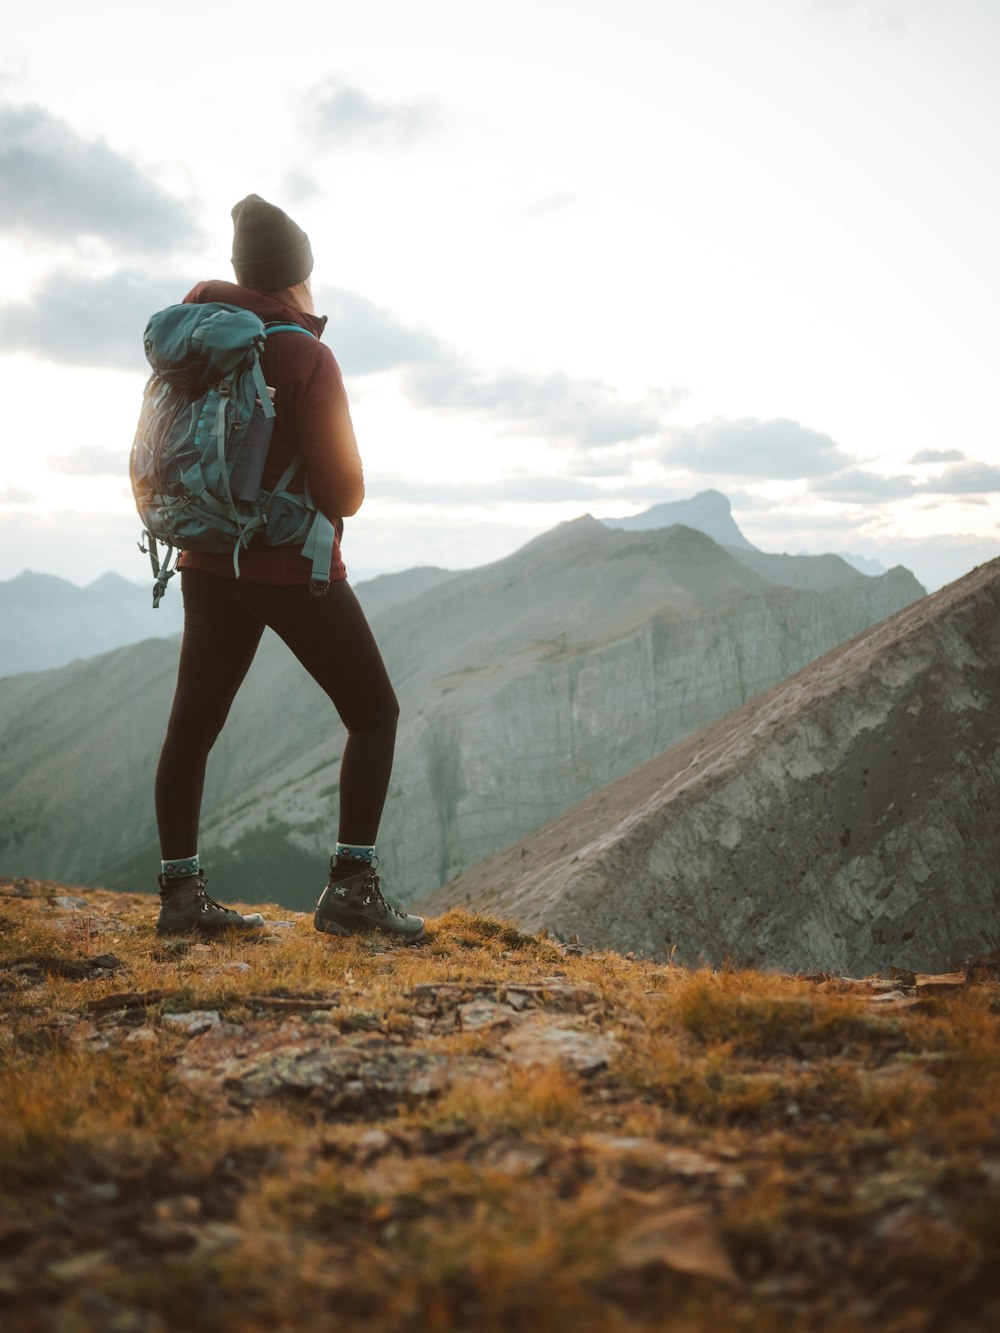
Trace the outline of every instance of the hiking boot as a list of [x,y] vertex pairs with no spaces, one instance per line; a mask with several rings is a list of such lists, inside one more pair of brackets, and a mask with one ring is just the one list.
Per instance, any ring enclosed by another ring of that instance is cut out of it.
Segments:
[[156,930],[158,934],[183,934],[193,929],[205,933],[215,933],[233,928],[243,931],[260,929],[265,921],[259,913],[245,915],[217,903],[205,893],[205,877],[200,873],[172,881],[163,876],[159,877],[161,904]]
[[314,927],[321,932],[341,936],[370,931],[380,931],[397,937],[406,942],[416,941],[423,935],[424,918],[408,914],[385,898],[374,866],[366,867],[351,875],[335,877],[336,858],[331,860],[330,878],[319,899],[314,916]]

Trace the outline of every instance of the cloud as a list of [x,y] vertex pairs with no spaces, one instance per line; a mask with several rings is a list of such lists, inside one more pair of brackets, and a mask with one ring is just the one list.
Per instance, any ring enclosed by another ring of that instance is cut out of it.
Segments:
[[859,468],[846,469],[832,476],[814,480],[810,486],[812,492],[824,499],[842,503],[860,504],[909,498],[924,495],[943,495],[974,496],[1000,492],[1000,468],[982,463],[964,462],[947,469],[940,475],[919,483],[907,475],[884,476]]
[[858,468],[849,468],[829,477],[815,479],[809,488],[821,498],[843,503],[858,504],[907,498],[917,493],[919,489],[911,477],[903,475],[886,477]]
[[321,194],[321,187],[315,177],[298,168],[291,168],[285,174],[282,187],[282,195],[293,203],[303,203]]
[[957,495],[966,494],[988,494],[1000,491],[1000,467],[970,461],[948,468],[941,474],[925,483],[922,489],[935,494]]
[[0,107],[0,231],[42,241],[74,241],[93,236],[115,247],[149,255],[176,250],[198,239],[199,232],[185,206],[162,190],[133,163],[100,140],[87,140],[65,123],[38,105],[8,106]]
[[681,389],[649,390],[639,401],[625,401],[612,386],[596,380],[575,378],[563,372],[534,373],[514,370],[488,371],[475,366],[428,329],[411,326],[365,298],[344,289],[326,289],[317,293],[317,308],[329,316],[325,339],[348,375],[362,375],[397,369],[404,369],[403,392],[416,408],[488,418],[506,429],[551,440],[581,450],[604,449],[652,435],[661,429],[663,415],[685,395]]
[[148,371],[143,350],[143,332],[151,313],[182,298],[185,288],[183,284],[126,269],[106,276],[90,277],[65,271],[52,273],[27,302],[0,307],[0,351],[32,353],[46,360],[60,364]]
[[[417,408],[488,418],[500,428],[545,438],[574,450],[606,449],[659,432],[663,414],[684,395],[678,390],[651,390],[638,401],[624,401],[613,387],[595,380],[573,378],[566,373],[490,372],[475,367],[428,329],[410,325],[358,294],[341,288],[317,292],[318,308],[329,316],[325,339],[347,374],[358,376],[394,370],[403,370],[403,392]],[[0,352],[26,352],[60,364],[147,371],[141,336],[151,313],[179,300],[188,284],[168,279],[153,280],[145,273],[125,269],[99,278],[62,271],[51,274],[27,302],[0,307]],[[82,471],[92,470],[93,458],[78,460]]]
[[692,428],[671,431],[665,444],[658,452],[659,461],[672,465],[681,465],[695,472],[774,480],[809,478],[835,473],[849,465],[852,460],[842,452],[830,436],[803,426],[795,420],[779,418],[766,421],[752,418],[733,420],[717,417]]
[[0,491],[0,505],[18,505],[34,503],[38,497],[18,486],[8,482]]
[[574,378],[560,371],[539,374],[519,371],[483,372],[454,354],[415,370],[406,377],[406,394],[416,405],[448,412],[487,416],[517,433],[531,435],[583,449],[609,447],[656,434],[662,427],[662,415],[682,397],[680,390],[650,391],[636,402],[625,401],[611,386],[596,380]]
[[49,468],[57,472],[72,475],[110,476],[121,477],[128,473],[128,453],[98,445],[81,446],[69,453],[49,455],[46,461]]
[[931,464],[947,462],[956,462],[965,460],[965,454],[957,449],[939,450],[925,449],[917,452],[910,460],[911,464]]
[[361,296],[343,289],[326,289],[317,292],[317,309],[329,317],[324,338],[347,374],[364,375],[422,362],[435,362],[448,357],[444,343],[430,331],[406,325],[391,313]]
[[309,118],[314,135],[323,145],[332,139],[334,144],[357,143],[407,145],[435,129],[439,123],[439,112],[428,102],[379,102],[359,88],[338,78],[330,78],[311,93]]

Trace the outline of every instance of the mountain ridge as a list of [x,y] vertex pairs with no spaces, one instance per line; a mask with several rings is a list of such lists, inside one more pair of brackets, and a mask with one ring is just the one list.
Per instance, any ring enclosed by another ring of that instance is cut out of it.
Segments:
[[429,911],[456,904],[506,913],[530,929],[542,928],[656,955],[678,946],[682,957],[801,969],[822,966],[857,972],[890,965],[946,967],[959,956],[1000,943],[1000,820],[1000,749],[994,724],[1000,708],[995,662],[1000,653],[1000,559],[853,637],[733,713],[682,741],[423,900]]
[[[560,527],[544,541],[473,572],[430,571],[420,589],[404,576],[389,576],[371,621],[402,704],[397,757],[378,849],[390,888],[401,900],[429,891],[802,665],[851,633],[923,595],[919,584],[903,571],[877,579],[858,578],[824,593],[780,586],[749,569],[705,535],[683,527],[636,533],[608,530],[591,519]],[[0,865],[15,873],[39,873],[126,888],[141,883],[158,860],[151,797],[152,776],[173,689],[177,645],[150,641],[56,671],[0,679],[0,784],[7,794],[0,832]],[[285,895],[288,907],[307,907],[329,852],[344,735],[325,697],[273,636],[267,634],[209,763],[201,840],[216,896]],[[78,798],[81,791],[98,792],[100,816]],[[406,594],[392,604],[392,587]]]

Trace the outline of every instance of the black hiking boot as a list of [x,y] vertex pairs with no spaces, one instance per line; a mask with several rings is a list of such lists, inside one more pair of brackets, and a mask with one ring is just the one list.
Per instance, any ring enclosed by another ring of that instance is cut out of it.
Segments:
[[260,929],[265,921],[259,913],[245,915],[217,903],[205,893],[205,876],[200,873],[172,881],[163,876],[159,877],[161,904],[156,930],[158,934],[182,934],[192,930],[212,934],[229,929],[248,931]]
[[330,878],[319,899],[314,916],[315,929],[325,933],[340,936],[378,930],[407,942],[419,940],[424,932],[424,918],[408,914],[387,900],[381,891],[379,879],[374,866],[367,866],[350,875],[335,875],[336,860],[332,857]]

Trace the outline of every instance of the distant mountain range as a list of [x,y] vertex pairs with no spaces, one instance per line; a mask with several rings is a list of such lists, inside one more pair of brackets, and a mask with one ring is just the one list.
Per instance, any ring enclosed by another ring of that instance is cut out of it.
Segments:
[[[178,581],[174,582],[155,613],[151,610],[151,581],[138,585],[109,572],[83,589],[59,577],[27,571],[0,586],[0,676],[57,667],[151,637],[168,637],[181,631],[183,615]],[[791,586],[825,590],[845,580],[852,571],[876,576],[887,572],[878,563],[851,556],[802,557],[797,565],[773,563],[786,558],[764,555],[744,537],[732,517],[729,499],[710,489],[684,501],[655,505],[641,514],[627,518],[602,520],[605,526],[626,531],[648,531],[680,524],[705,533],[736,557],[776,582],[795,578]],[[369,615],[380,612],[386,595],[393,601],[412,596],[453,576],[454,571],[424,566],[398,574],[384,575],[354,586]]]
[[[704,534],[682,525],[640,532],[616,531],[587,516],[548,532],[506,559],[464,573],[418,569],[359,586],[403,706],[396,763],[379,849],[388,884],[402,899],[426,893],[790,674],[828,649],[924,595],[921,586],[902,568],[872,580],[835,558],[790,557],[723,548]],[[150,786],[175,678],[177,644],[147,641],[55,670],[0,679],[0,870],[123,887],[153,886],[157,861]],[[201,842],[216,892],[307,907],[315,897],[334,832],[342,731],[328,702],[279,642],[268,635],[209,764]]]
[[170,636],[181,631],[182,612],[180,596],[165,599],[157,613],[152,614],[150,589],[108,572],[83,589],[55,576],[27,571],[0,585],[0,676],[55,667],[146,638]]
[[772,689],[604,788],[513,847],[471,869],[421,904],[431,913],[459,904],[514,916],[527,930],[546,927],[564,939],[578,933],[583,942],[680,960],[805,970],[815,967],[859,976],[894,964],[919,971],[943,971],[1000,945],[1000,559],[854,637]]

